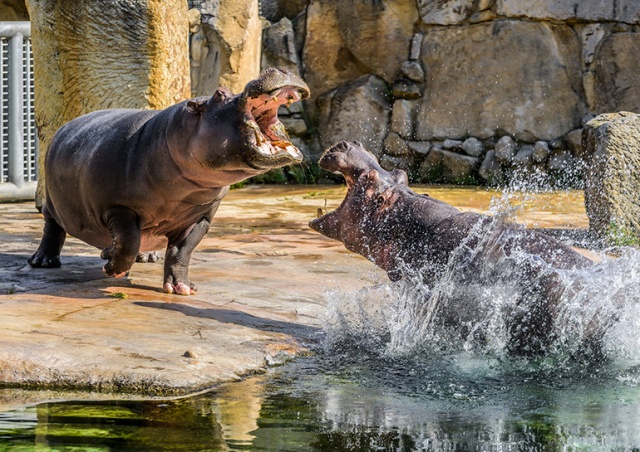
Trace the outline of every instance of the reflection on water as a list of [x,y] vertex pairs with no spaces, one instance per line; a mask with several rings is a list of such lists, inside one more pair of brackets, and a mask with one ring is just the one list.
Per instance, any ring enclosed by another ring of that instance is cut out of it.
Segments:
[[[346,451],[392,450],[397,451],[432,450],[631,450],[640,447],[640,392],[635,385],[621,380],[611,369],[584,378],[555,378],[538,373],[534,367],[517,369],[497,360],[483,360],[463,355],[442,360],[403,360],[343,354],[339,356],[306,358],[245,382],[227,385],[214,392],[180,400],[159,401],[81,402],[51,403],[0,414],[0,450],[162,451],[167,450],[199,451],[203,450]],[[640,375],[627,369],[626,374],[634,380]]]

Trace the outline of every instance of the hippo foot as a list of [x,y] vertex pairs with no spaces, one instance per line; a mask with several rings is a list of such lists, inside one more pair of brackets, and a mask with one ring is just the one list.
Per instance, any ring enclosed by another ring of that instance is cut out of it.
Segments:
[[28,260],[29,266],[36,268],[57,268],[61,267],[60,255],[49,255],[45,253],[39,251],[34,253],[32,257]]
[[172,284],[168,282],[163,285],[163,291],[168,294],[189,295],[195,295],[197,291],[197,287],[193,284],[188,285],[184,283]]
[[112,267],[111,267],[108,262],[102,269],[103,273],[108,277],[113,277],[117,279],[119,278],[126,277],[129,275],[129,271],[119,272],[114,271]]
[[151,252],[147,253],[139,253],[136,257],[136,262],[141,263],[153,262],[157,262],[160,258],[160,256],[155,252]]

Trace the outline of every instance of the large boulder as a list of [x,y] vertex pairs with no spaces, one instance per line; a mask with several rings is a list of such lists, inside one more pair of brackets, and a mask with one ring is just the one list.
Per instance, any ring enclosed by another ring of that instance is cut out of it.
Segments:
[[600,115],[588,122],[583,130],[583,146],[586,151],[588,161],[585,184],[585,202],[590,228],[598,236],[616,239],[633,239],[637,241],[640,235],[640,115],[635,113],[622,112]]
[[417,117],[416,138],[424,140],[474,136],[482,139],[501,134],[507,134],[529,141],[553,139],[577,127],[587,109],[580,96],[582,80],[579,60],[580,40],[570,26],[507,20],[500,20],[463,27],[433,27],[425,31],[422,48],[422,61],[427,73],[426,88]]
[[46,175],[43,169],[46,150],[55,132],[65,123],[83,114],[100,109],[121,107],[161,109],[190,97],[189,75],[187,3],[180,0],[160,1],[148,0],[29,0],[27,4],[31,18],[34,66],[36,121],[38,128],[40,154],[38,188],[35,204],[42,205]]
[[307,22],[306,37],[303,55],[303,64],[305,68],[305,80],[311,88],[312,95],[320,95],[332,88],[366,74],[375,74],[390,83],[400,74],[402,63],[408,58],[411,40],[418,15],[415,0],[390,0],[382,2],[358,2],[311,0],[307,10]]
[[497,0],[497,11],[499,15],[510,17],[525,17],[531,19],[556,20],[606,21],[616,21],[628,23],[640,23],[640,3],[636,0],[533,0]]
[[326,148],[340,140],[360,140],[366,148],[379,157],[382,153],[383,143],[388,131],[390,119],[391,106],[388,86],[382,79],[372,75],[366,75],[329,92],[318,98],[319,120],[318,128],[322,146]]
[[202,15],[202,26],[208,42],[208,54],[200,76],[197,95],[210,95],[220,86],[225,86],[233,92],[241,92],[249,81],[255,79],[260,74],[261,54],[262,20],[260,20],[258,2],[251,0],[238,0],[230,1],[208,0],[203,2],[199,9]]
[[294,28],[291,20],[285,17],[278,22],[263,29],[262,46],[262,70],[272,67],[276,67],[280,69],[286,69],[296,74],[300,75],[299,60],[296,48]]
[[602,41],[594,58],[593,69],[595,77],[595,106],[597,114],[615,111],[633,111],[640,112],[640,69],[640,33],[617,33],[609,36]]

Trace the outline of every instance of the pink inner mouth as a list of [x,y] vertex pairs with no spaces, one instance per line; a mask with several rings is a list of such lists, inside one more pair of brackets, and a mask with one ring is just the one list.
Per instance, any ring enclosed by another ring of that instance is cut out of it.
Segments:
[[[255,125],[251,126],[255,131],[256,145],[264,150],[273,153],[281,152],[283,150],[293,154],[300,153],[291,143],[289,137],[282,124],[278,119],[277,111],[280,105],[289,105],[300,100],[301,95],[298,89],[290,86],[286,86],[266,94],[262,94],[257,97],[249,97],[246,104],[247,122]],[[296,152],[292,152],[294,148]]]

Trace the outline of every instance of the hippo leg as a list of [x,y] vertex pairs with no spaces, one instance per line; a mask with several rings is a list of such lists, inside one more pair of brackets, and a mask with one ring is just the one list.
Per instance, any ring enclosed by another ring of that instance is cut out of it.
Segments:
[[141,237],[141,233],[137,214],[128,208],[118,207],[107,211],[106,218],[107,226],[112,238],[112,246],[104,250],[101,254],[102,258],[109,259],[103,268],[103,272],[108,276],[112,276],[119,278],[126,275],[136,259],[140,248]]
[[186,235],[182,235],[177,241],[170,241],[166,251],[164,267],[164,282],[163,289],[165,293],[175,293],[181,295],[191,295],[196,293],[197,289],[196,285],[189,282],[188,275],[188,267],[191,257],[191,253],[207,232],[211,223],[207,218],[203,218],[194,225]]
[[28,261],[31,266],[35,268],[58,268],[61,266],[60,257],[60,252],[65,241],[66,237],[66,232],[48,212],[45,205],[43,208],[44,221],[45,221],[43,237],[38,249]]

